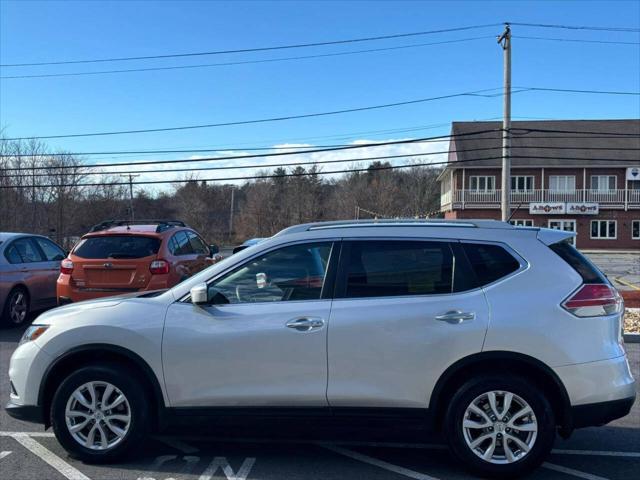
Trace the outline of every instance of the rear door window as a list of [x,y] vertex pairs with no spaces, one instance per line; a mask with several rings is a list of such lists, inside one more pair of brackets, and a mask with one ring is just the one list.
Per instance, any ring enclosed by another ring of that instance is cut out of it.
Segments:
[[447,294],[453,292],[454,254],[448,242],[371,240],[344,242],[349,252],[345,275],[344,297],[351,298],[398,296],[414,295]]
[[107,235],[103,236],[90,237],[83,239],[75,249],[73,253],[76,256],[87,259],[104,259],[108,258],[119,259],[141,258],[156,255],[160,246],[160,239],[152,237],[125,235]]
[[9,262],[9,263],[13,264],[17,264],[22,263],[22,259],[17,249],[13,243],[6,248],[5,252],[5,256]]
[[35,237],[35,241],[37,242],[45,256],[47,261],[58,261],[64,259],[65,255],[62,249],[52,242],[46,239],[38,237]]
[[520,268],[520,262],[502,246],[494,244],[479,244],[462,242],[461,244],[475,274],[479,286],[487,285],[516,271]]
[[188,237],[186,231],[179,231],[172,237],[173,255],[189,255],[194,253],[192,246]]
[[22,263],[28,263],[41,262],[45,260],[37,247],[31,238],[22,238],[13,242],[11,246],[15,249],[20,257]]

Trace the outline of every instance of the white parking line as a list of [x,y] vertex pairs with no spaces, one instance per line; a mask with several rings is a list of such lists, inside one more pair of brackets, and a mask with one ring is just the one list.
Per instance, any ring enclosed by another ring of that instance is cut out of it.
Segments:
[[16,434],[11,436],[22,445],[51,466],[61,474],[70,480],[91,480],[86,475],[67,463],[59,457],[32,438],[27,434]]
[[562,473],[573,476],[581,478],[587,480],[609,480],[608,478],[595,475],[577,470],[546,462],[542,463],[542,467]]
[[13,452],[11,451],[0,451],[0,460],[4,458]]
[[396,473],[417,480],[437,480],[436,478],[431,476],[396,465],[359,453],[333,445],[325,444],[320,444],[322,447],[344,456]]
[[199,480],[210,480],[215,472],[220,468],[228,480],[246,480],[252,468],[255,463],[256,459],[251,457],[245,459],[242,464],[237,473],[235,473],[226,458],[227,457],[215,457],[199,478]]
[[583,450],[561,449],[556,449],[552,450],[553,455],[554,454],[581,455],[592,456],[604,456],[621,457],[625,457],[640,458],[640,452],[630,452],[608,451],[599,451]]

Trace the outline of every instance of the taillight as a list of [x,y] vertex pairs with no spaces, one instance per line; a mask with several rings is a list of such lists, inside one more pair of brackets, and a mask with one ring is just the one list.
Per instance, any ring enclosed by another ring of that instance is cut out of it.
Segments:
[[169,264],[167,261],[163,260],[156,260],[150,263],[150,270],[151,274],[168,274],[169,272]]
[[71,274],[73,271],[74,266],[72,261],[68,259],[63,259],[60,264],[60,272],[63,274]]
[[579,317],[589,317],[610,315],[618,312],[622,310],[622,298],[614,288],[606,284],[584,284],[574,293],[569,298],[563,302],[562,307],[571,313]]

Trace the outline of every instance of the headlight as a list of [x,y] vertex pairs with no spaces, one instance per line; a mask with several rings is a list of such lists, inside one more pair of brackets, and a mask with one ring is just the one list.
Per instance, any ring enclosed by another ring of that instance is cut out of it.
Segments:
[[40,337],[49,327],[48,325],[32,325],[27,328],[20,341],[20,345],[29,341],[33,341]]

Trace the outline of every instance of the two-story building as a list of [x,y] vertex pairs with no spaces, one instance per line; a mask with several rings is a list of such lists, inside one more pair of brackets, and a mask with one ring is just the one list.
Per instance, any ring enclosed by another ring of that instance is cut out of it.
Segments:
[[[640,249],[640,120],[568,120],[564,121],[512,121],[511,178],[511,191],[512,223],[519,225],[549,227],[577,232],[577,247],[584,249]],[[441,208],[446,218],[457,219],[471,218],[500,219],[501,183],[501,122],[453,122],[449,153],[449,164],[439,177],[441,184]]]

